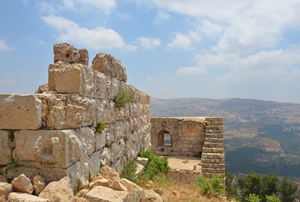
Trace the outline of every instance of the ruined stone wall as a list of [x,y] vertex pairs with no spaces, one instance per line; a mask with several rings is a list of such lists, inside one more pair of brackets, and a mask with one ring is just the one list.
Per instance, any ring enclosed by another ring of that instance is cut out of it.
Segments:
[[[157,155],[170,156],[195,156],[201,158],[201,166],[200,173],[210,179],[214,174],[222,175],[223,183],[224,186],[225,172],[225,159],[224,148],[223,125],[223,118],[193,117],[171,117],[169,118],[151,118],[151,138],[152,148]],[[161,131],[171,133],[171,146],[161,146]],[[191,178],[191,172],[184,177]],[[186,171],[182,171],[181,176],[184,176]],[[174,178],[175,175],[175,171],[171,173]]]
[[[41,85],[34,95],[0,94],[0,165],[3,173],[7,178],[23,173],[28,177],[32,178],[36,175],[42,176],[48,182],[60,179],[65,176],[69,176],[73,189],[80,183],[86,183],[89,177],[95,177],[101,165],[109,165],[120,173],[127,160],[135,158],[140,150],[151,147],[150,136],[150,96],[125,83],[127,79],[126,69],[122,65],[120,61],[108,54],[100,53],[93,59],[92,66],[88,67],[88,52],[84,49],[76,49],[72,44],[54,44],[54,63],[50,64],[48,70],[49,76],[48,85]],[[122,108],[116,108],[115,99],[121,89],[126,89],[128,93],[132,92],[134,97],[132,102]],[[11,159],[7,158],[8,155],[18,158],[17,169],[10,169],[6,175],[5,171],[7,166],[11,165]],[[96,129],[103,126],[103,131]]]

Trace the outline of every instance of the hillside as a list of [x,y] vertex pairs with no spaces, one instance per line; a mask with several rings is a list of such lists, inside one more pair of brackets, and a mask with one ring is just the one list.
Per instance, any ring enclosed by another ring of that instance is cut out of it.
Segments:
[[300,104],[285,103],[247,99],[240,99],[236,98],[228,99],[209,99],[191,98],[169,99],[160,99],[152,98],[151,103],[151,117],[193,116],[199,116],[224,117],[224,130],[226,161],[226,169],[230,172],[235,174],[240,173],[248,173],[253,170],[262,174],[272,172],[279,176],[300,177]]

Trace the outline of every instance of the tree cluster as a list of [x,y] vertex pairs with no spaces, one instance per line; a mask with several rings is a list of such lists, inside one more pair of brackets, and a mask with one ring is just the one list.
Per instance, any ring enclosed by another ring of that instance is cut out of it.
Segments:
[[[279,184],[279,178],[274,174],[270,173],[267,175],[260,176],[262,175],[253,171],[245,176],[241,176],[237,177],[234,181],[234,176],[226,171],[226,194],[229,198],[231,197],[244,202],[247,201],[254,201],[269,202],[273,201],[292,202],[297,198],[298,198],[295,194],[299,186],[292,182],[288,182],[284,176]],[[234,183],[235,180],[238,183]]]

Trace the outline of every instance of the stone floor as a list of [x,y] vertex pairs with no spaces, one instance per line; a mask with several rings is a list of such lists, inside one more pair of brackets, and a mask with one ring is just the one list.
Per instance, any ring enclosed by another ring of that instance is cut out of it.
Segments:
[[171,169],[182,170],[193,170],[194,165],[196,165],[198,170],[202,167],[200,166],[201,160],[202,159],[198,157],[182,156],[168,156],[168,162]]

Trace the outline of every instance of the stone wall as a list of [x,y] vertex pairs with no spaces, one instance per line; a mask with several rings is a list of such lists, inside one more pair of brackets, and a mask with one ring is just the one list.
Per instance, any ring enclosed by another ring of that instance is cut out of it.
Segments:
[[[194,117],[172,117],[168,118],[151,118],[151,141],[153,150],[157,155],[170,156],[195,156],[201,158],[201,174],[209,178],[211,178],[213,174],[221,175],[223,180],[225,179],[225,158],[224,149],[223,126],[223,118]],[[162,145],[163,137],[162,133],[167,133],[171,134],[171,145]]]
[[[127,79],[126,69],[122,65],[120,61],[108,54],[100,53],[93,59],[92,66],[88,67],[88,52],[84,49],[77,49],[69,44],[63,43],[54,45],[54,63],[49,65],[48,85],[41,85],[34,95],[0,94],[0,164],[3,174],[9,177],[23,173],[28,177],[32,178],[37,174],[41,176],[48,182],[61,179],[65,176],[69,176],[73,189],[80,183],[86,183],[89,177],[95,177],[101,165],[109,165],[120,173],[127,160],[135,158],[140,150],[151,148],[150,135],[150,96],[126,83]],[[121,89],[134,96],[132,102],[121,108],[116,108],[115,99]],[[14,157],[18,160],[16,169],[10,169],[6,175],[5,171],[11,163],[11,159],[7,158],[7,154]],[[102,127],[103,131],[97,129]]]

